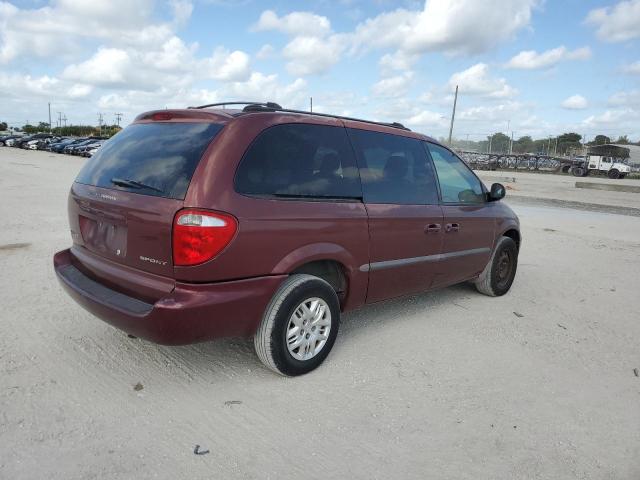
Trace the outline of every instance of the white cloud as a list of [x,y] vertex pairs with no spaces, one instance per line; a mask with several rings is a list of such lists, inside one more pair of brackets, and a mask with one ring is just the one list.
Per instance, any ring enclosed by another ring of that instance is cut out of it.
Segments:
[[399,71],[404,72],[410,71],[413,66],[419,58],[418,55],[412,54],[408,54],[405,52],[399,50],[392,54],[386,54],[381,57],[379,61],[379,65],[383,76],[389,76]]
[[93,57],[81,63],[67,66],[63,72],[62,77],[68,80],[90,84],[102,87],[121,87],[130,85],[133,79],[132,74],[135,69],[135,65],[126,51],[115,48],[100,48]]
[[356,50],[393,47],[412,53],[422,53],[430,51],[438,51],[455,54],[474,54],[486,51],[505,40],[511,38],[520,30],[529,25],[533,8],[538,4],[538,0],[489,0],[482,2],[475,0],[459,0],[455,2],[448,0],[426,0],[423,10],[415,11],[401,9],[384,13],[365,21],[356,27],[353,37],[353,43]]
[[293,75],[300,76],[304,76],[323,73],[329,70],[333,65],[339,61],[344,47],[340,40],[336,35],[328,38],[322,38],[307,36],[297,36],[288,43],[283,50],[283,56],[289,61],[286,65],[287,71]]
[[211,57],[203,62],[206,69],[206,76],[213,79],[223,81],[240,81],[248,78],[250,73],[249,56],[245,53],[238,50],[231,52],[223,48],[217,48]]
[[597,36],[601,39],[608,42],[620,42],[629,40],[640,37],[640,0],[627,0],[618,2],[615,6],[599,8],[590,11],[586,18],[585,23],[596,27]]
[[623,67],[623,72],[631,74],[640,75],[640,61],[636,61],[636,62],[630,64]]
[[160,34],[163,39],[170,35],[171,28],[163,24],[152,25],[153,0],[110,0],[106,2],[91,2],[83,0],[58,0],[50,6],[33,9],[19,9],[5,2],[0,2],[0,63],[6,63],[20,56],[47,57],[51,55],[68,56],[85,48],[84,38],[105,39],[121,44],[131,43],[139,45],[151,39],[157,41]]
[[267,101],[274,101],[284,106],[289,106],[298,107],[306,104],[308,96],[305,90],[307,85],[305,80],[299,78],[288,84],[280,84],[277,74],[267,75],[258,72],[254,72],[246,81],[240,82],[234,82],[227,85],[222,90],[225,95],[230,98],[245,98],[250,100],[257,99],[263,99]]
[[384,97],[398,97],[406,95],[413,79],[413,72],[405,72],[405,73],[394,76],[383,78],[372,86],[372,90],[373,94]]
[[608,101],[609,105],[619,107],[636,108],[640,108],[640,90],[632,90],[628,91],[623,91],[617,92],[610,97]]
[[265,60],[270,58],[274,55],[275,51],[275,50],[273,46],[269,44],[264,44],[258,51],[255,56],[257,59],[261,60]]
[[329,19],[323,16],[317,15],[311,12],[293,12],[281,17],[271,10],[266,10],[261,15],[257,23],[253,26],[253,30],[260,31],[276,30],[291,36],[307,36],[320,37],[328,35],[331,31],[331,27]]
[[404,121],[405,123],[412,128],[421,128],[425,129],[438,128],[442,128],[446,127],[448,120],[443,114],[436,112],[425,110],[413,115]]
[[511,97],[517,94],[516,90],[508,84],[504,78],[498,78],[490,76],[488,64],[479,63],[461,72],[454,73],[449,80],[449,87],[453,90],[458,84],[461,95],[478,95],[491,98],[504,98]]
[[[343,35],[333,34],[330,22],[326,17],[309,12],[293,12],[281,17],[271,10],[267,10],[262,13],[257,23],[252,27],[254,31],[276,30],[293,37],[283,49],[282,54],[287,61],[286,68],[289,73],[295,76],[306,76],[325,73],[335,64],[339,61],[345,48]],[[267,54],[273,53],[268,49]]]
[[169,0],[169,4],[173,12],[174,22],[179,26],[185,25],[191,17],[193,10],[193,3],[189,0]]
[[586,109],[588,106],[588,102],[586,98],[580,95],[576,94],[569,97],[564,100],[561,104],[563,108],[571,110],[577,110]]
[[599,129],[597,128],[604,129],[618,133],[628,132],[634,128],[633,123],[637,130],[637,121],[640,120],[640,112],[634,108],[621,108],[619,109],[615,109],[607,110],[601,114],[597,115],[592,115],[583,120],[582,124],[588,128]]
[[589,47],[584,47],[571,51],[564,46],[555,48],[539,53],[533,50],[522,51],[513,57],[506,65],[507,68],[522,69],[539,69],[552,67],[562,61],[571,60],[584,60],[591,57],[591,51]]

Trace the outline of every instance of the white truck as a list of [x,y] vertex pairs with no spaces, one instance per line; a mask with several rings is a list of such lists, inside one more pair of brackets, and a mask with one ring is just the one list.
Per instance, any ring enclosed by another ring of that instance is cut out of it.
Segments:
[[574,176],[581,177],[589,175],[605,175],[612,179],[622,179],[631,171],[631,167],[623,163],[616,158],[609,156],[594,155],[590,154],[585,157],[576,157],[571,167],[571,172]]

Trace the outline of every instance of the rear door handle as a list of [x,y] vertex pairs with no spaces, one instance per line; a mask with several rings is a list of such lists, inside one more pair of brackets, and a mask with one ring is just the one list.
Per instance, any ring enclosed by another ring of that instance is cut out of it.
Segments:
[[460,229],[460,224],[458,223],[449,223],[451,224],[446,224],[445,229],[445,230],[447,233],[452,232],[458,232]]
[[441,228],[441,224],[431,223],[433,224],[428,224],[425,228],[424,232],[428,234],[431,233],[436,233],[440,232]]

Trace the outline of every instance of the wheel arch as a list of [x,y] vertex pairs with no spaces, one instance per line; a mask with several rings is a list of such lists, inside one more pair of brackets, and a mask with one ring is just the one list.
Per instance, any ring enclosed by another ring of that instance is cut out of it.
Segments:
[[321,278],[331,285],[338,295],[342,310],[345,306],[354,307],[364,302],[367,281],[365,273],[359,272],[356,265],[358,264],[354,256],[340,245],[331,243],[317,243],[301,247],[291,252],[279,261],[272,271],[273,275],[286,274],[290,275],[303,273]]
[[513,228],[509,228],[502,233],[501,236],[509,237],[509,238],[513,239],[519,251],[521,243],[521,237],[520,233],[518,229],[511,227]]

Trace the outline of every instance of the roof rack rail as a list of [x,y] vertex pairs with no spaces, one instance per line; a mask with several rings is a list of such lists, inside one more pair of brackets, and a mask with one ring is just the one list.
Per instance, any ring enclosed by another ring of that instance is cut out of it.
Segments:
[[283,108],[279,104],[272,102],[267,102],[265,103],[261,102],[239,101],[232,101],[230,102],[222,102],[203,105],[198,106],[188,107],[190,109],[201,109],[220,106],[224,107],[228,105],[241,105],[254,106],[260,108],[265,108],[273,110],[279,110]]
[[402,124],[398,122],[380,122],[351,117],[343,116],[332,114],[321,113],[298,110],[281,108],[276,111],[300,114],[312,115],[347,120],[355,121],[384,126],[401,129],[408,131],[412,131],[406,127]]
[[274,102],[250,102],[235,101],[231,102],[225,102],[215,103],[187,108],[194,109],[202,109],[212,107],[232,105],[245,105],[242,111],[247,113],[252,112],[272,112],[276,111],[288,113],[311,115],[355,121],[401,129],[408,131],[412,131],[399,122],[389,122],[391,123],[379,122],[351,117],[322,113],[291,109],[286,109]]

